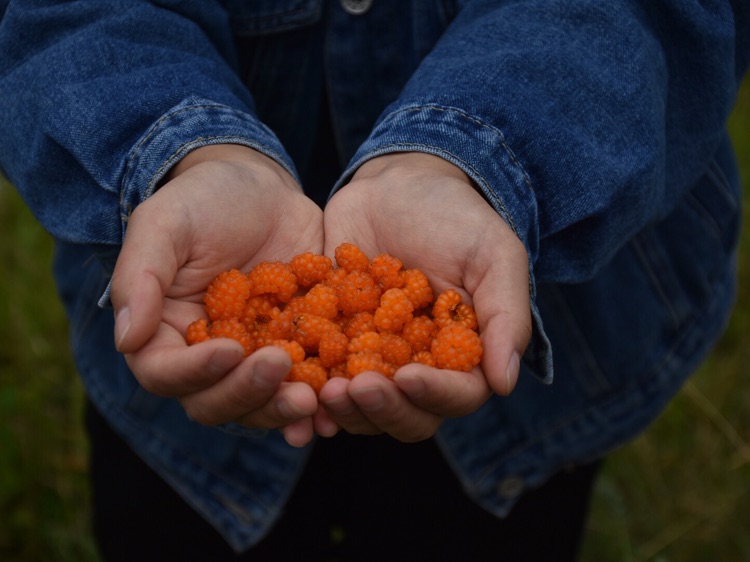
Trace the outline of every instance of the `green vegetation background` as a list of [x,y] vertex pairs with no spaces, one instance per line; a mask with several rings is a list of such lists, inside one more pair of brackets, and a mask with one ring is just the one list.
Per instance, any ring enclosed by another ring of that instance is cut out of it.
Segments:
[[[724,337],[702,368],[645,434],[609,457],[595,492],[582,561],[635,562],[712,562],[750,560],[750,384],[750,236],[744,228],[740,256],[740,289],[736,309]],[[23,562],[96,562],[88,518],[87,449],[82,430],[82,390],[68,348],[66,323],[50,277],[51,240],[34,221],[9,184],[0,183],[0,461],[0,560]],[[745,188],[745,225],[750,224],[750,79],[746,81],[730,121]]]

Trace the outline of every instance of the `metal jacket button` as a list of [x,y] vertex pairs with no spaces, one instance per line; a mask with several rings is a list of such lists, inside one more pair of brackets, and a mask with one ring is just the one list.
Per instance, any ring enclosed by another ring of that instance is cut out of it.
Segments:
[[340,0],[341,5],[346,12],[352,15],[361,15],[368,11],[372,5],[373,0]]

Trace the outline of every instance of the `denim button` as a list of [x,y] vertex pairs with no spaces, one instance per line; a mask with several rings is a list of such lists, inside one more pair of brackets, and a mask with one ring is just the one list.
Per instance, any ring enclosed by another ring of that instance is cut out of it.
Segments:
[[369,10],[374,0],[341,0],[341,4],[344,10],[348,13],[354,15],[361,15]]
[[511,499],[520,495],[525,488],[525,482],[521,477],[515,476],[510,476],[503,479],[497,486],[497,493],[502,497],[506,499]]

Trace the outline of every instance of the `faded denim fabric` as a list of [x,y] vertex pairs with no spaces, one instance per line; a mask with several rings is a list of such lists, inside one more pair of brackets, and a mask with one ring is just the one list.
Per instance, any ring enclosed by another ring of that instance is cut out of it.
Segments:
[[310,450],[288,447],[277,432],[204,427],[189,421],[176,401],[157,398],[141,389],[114,348],[112,311],[96,305],[106,290],[131,210],[150,196],[173,164],[195,147],[224,142],[244,144],[271,156],[308,187],[314,185],[315,145],[323,103],[331,114],[341,189],[357,167],[374,156],[403,150],[433,153],[461,167],[525,245],[529,255],[535,332],[516,391],[508,398],[494,397],[472,416],[446,421],[436,439],[471,497],[496,515],[507,514],[523,490],[539,485],[560,469],[604,454],[641,432],[658,414],[700,362],[722,331],[733,302],[740,209],[739,179],[724,124],[750,56],[750,7],[746,1],[526,1],[376,0],[363,15],[351,15],[335,0],[56,2],[0,2],[0,165],[38,219],[58,241],[54,272],[71,324],[72,349],[88,393],[121,436],[240,551],[250,547],[270,529],[294,485]]

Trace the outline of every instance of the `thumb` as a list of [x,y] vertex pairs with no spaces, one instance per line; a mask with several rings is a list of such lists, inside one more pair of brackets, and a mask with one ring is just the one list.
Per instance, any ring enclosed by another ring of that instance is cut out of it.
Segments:
[[111,287],[111,298],[115,313],[115,341],[118,352],[131,353],[141,348],[156,332],[162,318],[163,298],[174,279],[177,269],[177,260],[174,247],[171,242],[173,238],[160,226],[160,222],[143,217],[147,210],[148,202],[144,202],[131,216],[124,243],[114,269]]
[[510,394],[517,383],[520,367],[520,360],[531,339],[532,331],[528,258],[522,244],[518,240],[518,247],[510,253],[506,251],[504,259],[491,259],[485,262],[491,265],[483,273],[472,295],[478,320],[484,351],[481,365],[488,383],[495,392],[504,396]]

